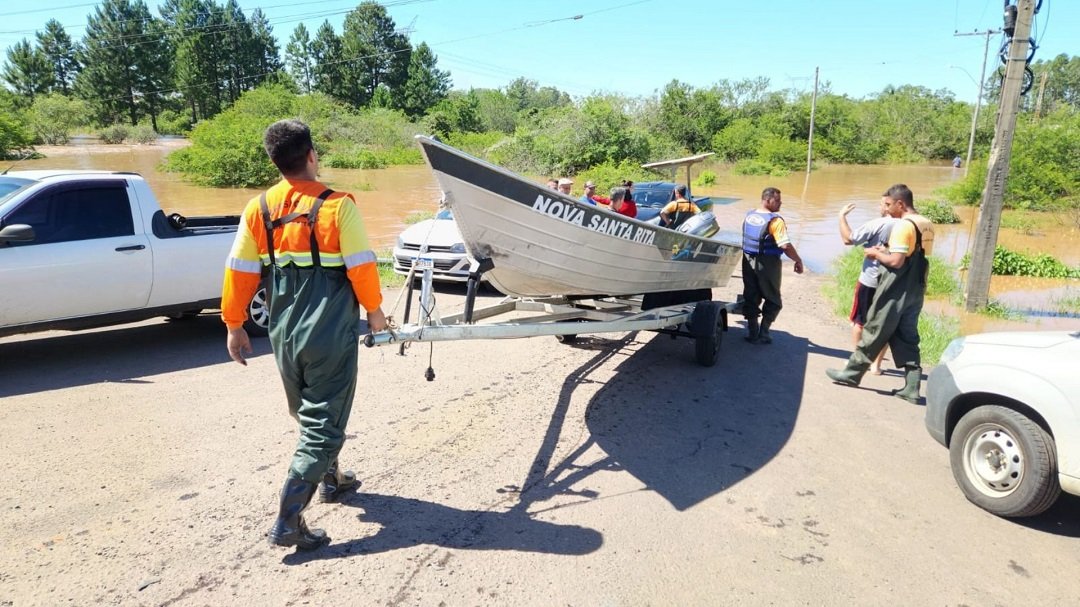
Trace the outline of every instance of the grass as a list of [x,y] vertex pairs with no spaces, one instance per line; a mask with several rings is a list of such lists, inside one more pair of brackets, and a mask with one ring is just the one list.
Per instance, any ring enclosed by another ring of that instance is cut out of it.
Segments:
[[1063,313],[1071,313],[1080,314],[1080,295],[1069,295],[1056,299],[1053,304],[1057,311]]
[[388,249],[376,252],[378,261],[377,266],[380,284],[383,289],[392,288],[399,288],[405,284],[405,277],[394,272],[393,267],[393,258],[392,251]]
[[[823,291],[837,316],[846,318],[850,312],[854,287],[861,269],[863,254],[862,247],[854,247],[835,260],[832,267],[834,279],[823,287]],[[931,365],[936,364],[945,348],[954,338],[959,337],[959,321],[952,317],[936,314],[922,313],[919,319],[920,348],[923,365]],[[956,276],[956,268],[939,258],[932,258],[927,289],[927,297],[947,297],[954,300],[959,296],[960,286]]]
[[1007,307],[997,300],[990,300],[984,307],[979,310],[979,313],[993,318],[1005,320],[1016,320],[1022,318],[1021,314]]
[[437,214],[433,211],[418,211],[411,213],[405,217],[404,222],[407,225],[412,225],[428,219],[433,219]]

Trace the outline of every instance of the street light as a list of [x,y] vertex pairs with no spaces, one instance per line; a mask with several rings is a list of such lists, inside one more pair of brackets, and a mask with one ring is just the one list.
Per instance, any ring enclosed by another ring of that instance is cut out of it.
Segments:
[[[976,82],[974,78],[965,68],[950,64],[950,68],[960,70],[966,74],[969,78],[978,88],[977,98],[972,120],[966,159],[965,164],[965,176],[969,170],[973,152],[973,148],[976,132],[977,123],[982,101],[984,90],[984,86],[981,82]],[[985,58],[984,60],[984,73],[985,71]]]

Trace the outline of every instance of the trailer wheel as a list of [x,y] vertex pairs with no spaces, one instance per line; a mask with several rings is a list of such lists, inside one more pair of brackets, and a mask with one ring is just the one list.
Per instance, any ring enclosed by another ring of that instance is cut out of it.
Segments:
[[556,335],[555,337],[558,342],[564,344],[569,344],[574,343],[578,340],[578,335],[574,334],[568,334],[564,335]]
[[696,305],[692,314],[690,323],[692,331],[695,336],[695,355],[697,363],[708,368],[715,365],[718,359],[724,325],[724,320],[721,306],[718,302],[710,301],[702,301]]

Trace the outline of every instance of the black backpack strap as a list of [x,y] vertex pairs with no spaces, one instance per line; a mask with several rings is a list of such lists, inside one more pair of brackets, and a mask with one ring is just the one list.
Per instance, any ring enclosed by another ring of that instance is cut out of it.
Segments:
[[316,236],[316,229],[319,210],[327,198],[335,193],[332,189],[327,189],[318,196],[307,214],[307,220],[310,233],[309,240],[309,245],[312,257],[314,267],[321,267],[321,261],[318,244]]
[[267,243],[267,248],[271,265],[276,265],[274,237],[275,222],[271,219],[271,215],[269,210],[265,191],[260,195],[260,204],[263,223],[266,231]]

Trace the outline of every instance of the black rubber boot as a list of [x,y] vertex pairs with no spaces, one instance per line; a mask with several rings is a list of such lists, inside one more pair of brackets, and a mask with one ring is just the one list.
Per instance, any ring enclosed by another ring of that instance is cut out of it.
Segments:
[[329,538],[322,529],[308,529],[301,514],[311,501],[316,489],[316,483],[289,477],[286,481],[280,496],[279,516],[268,534],[269,544],[276,546],[296,546],[298,550],[313,550],[329,542]]
[[337,501],[337,499],[346,493],[356,488],[359,484],[356,479],[355,474],[351,471],[343,471],[339,469],[338,462],[335,460],[325,474],[319,488],[319,501],[322,503],[329,503]]
[[834,369],[827,369],[826,373],[829,378],[836,383],[848,386],[855,387],[859,385],[862,378],[869,368],[869,363],[854,364],[849,361],[847,365],[842,369],[838,370]]
[[920,400],[919,394],[920,390],[922,369],[916,366],[905,366],[905,387],[893,392],[894,395],[907,401],[914,404],[918,404]]
[[763,320],[761,323],[757,339],[755,343],[762,344],[770,344],[773,342],[769,331],[773,320]]
[[758,318],[755,316],[746,316],[746,324],[748,333],[745,339],[749,342],[753,343],[757,341],[759,334],[759,327]]

